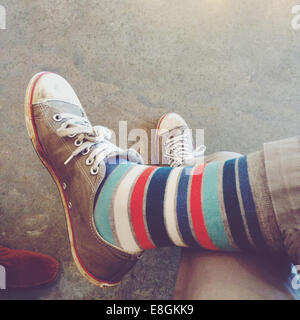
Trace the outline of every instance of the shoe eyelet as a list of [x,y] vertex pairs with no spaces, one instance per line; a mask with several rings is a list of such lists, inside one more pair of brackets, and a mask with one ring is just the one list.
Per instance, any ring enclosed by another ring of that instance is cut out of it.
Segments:
[[77,138],[74,142],[75,147],[76,146],[78,146],[82,145],[83,141],[79,141]]
[[91,165],[93,164],[94,160],[95,159],[89,160],[89,158],[87,158],[86,161],[86,165],[90,166]]
[[62,120],[62,116],[61,118],[60,114],[54,114],[53,119],[54,121],[59,122]]
[[68,135],[69,138],[74,138],[76,135],[76,133]]
[[97,175],[99,171],[99,167],[96,168],[96,170],[93,166],[90,171],[91,174],[93,175]]
[[62,186],[65,191],[67,188],[67,184],[65,183],[63,183]]
[[87,155],[89,153],[90,149],[88,148],[84,149],[81,153],[83,154],[81,155]]
[[70,210],[72,207],[72,203],[70,202],[68,202],[68,206]]

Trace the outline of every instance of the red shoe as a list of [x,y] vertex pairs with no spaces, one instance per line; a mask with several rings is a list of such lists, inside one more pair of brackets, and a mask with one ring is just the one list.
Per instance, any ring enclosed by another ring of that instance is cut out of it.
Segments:
[[57,278],[59,267],[59,263],[52,257],[30,251],[9,249],[2,246],[0,246],[0,266],[5,267],[6,279],[6,288],[30,288],[44,285],[52,283]]

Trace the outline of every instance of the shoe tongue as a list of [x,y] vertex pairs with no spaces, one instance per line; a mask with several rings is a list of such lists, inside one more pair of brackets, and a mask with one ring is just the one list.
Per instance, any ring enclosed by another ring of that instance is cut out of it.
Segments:
[[82,108],[81,107],[67,102],[52,100],[53,101],[48,101],[44,103],[46,105],[57,110],[57,112],[62,113],[70,113],[81,117],[85,117],[86,116]]
[[118,159],[127,161],[139,164],[144,164],[144,162],[141,156],[138,152],[133,149],[126,149],[128,150],[123,150],[117,151],[112,154],[107,158],[107,162],[116,158],[117,156],[118,158]]
[[195,157],[191,156],[184,158],[184,163],[182,163],[186,166],[194,166],[196,164],[196,160]]
[[[69,113],[77,115],[82,117],[86,117],[85,113],[81,107],[73,104],[61,101],[51,100],[53,101],[48,101],[43,104],[45,104],[50,107],[57,109],[58,112],[63,113]],[[111,156],[107,157],[107,160],[117,157],[119,157],[119,159],[123,159],[134,163],[140,164],[144,164],[144,162],[142,158],[138,152],[133,149],[129,149],[125,150],[120,149],[120,151],[116,150]],[[93,146],[91,149],[92,150]]]
[[[181,126],[173,129],[169,132],[168,136],[171,137],[183,136],[183,134],[186,133],[188,134],[185,137],[185,138],[182,137],[181,143],[182,141],[182,146],[185,145],[190,151],[191,153],[194,149],[193,144],[193,139],[189,130],[190,129],[185,126]],[[191,154],[191,156],[187,158],[187,160],[192,161],[193,158],[194,160],[194,158]],[[180,140],[176,143],[180,144]]]
[[173,129],[168,132],[169,137],[170,136],[175,136],[173,137],[180,135],[184,132],[185,129],[188,129],[185,127],[177,127]]

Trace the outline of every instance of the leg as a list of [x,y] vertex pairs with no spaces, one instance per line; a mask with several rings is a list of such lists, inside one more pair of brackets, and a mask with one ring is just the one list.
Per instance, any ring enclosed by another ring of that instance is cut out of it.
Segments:
[[[273,256],[264,257],[253,254],[227,253],[216,253],[194,249],[182,249],[181,258],[179,266],[178,275],[174,291],[174,300],[181,300],[240,299],[272,299],[289,300],[299,297],[296,292],[290,292],[289,287],[290,264],[286,257],[281,257],[277,259]],[[228,160],[241,155],[222,152],[205,157],[205,162],[210,162],[224,160]]]
[[[216,254],[211,252],[193,249],[183,249],[181,259],[174,297],[176,299],[288,299],[300,296],[298,290],[293,290],[291,282],[295,276],[291,271],[291,265],[284,255],[278,257],[267,255],[267,257],[250,254],[228,254],[220,253]],[[163,137],[166,143],[162,143],[161,156],[163,161],[168,161],[169,164],[174,166],[183,165],[192,159],[196,162],[200,161],[195,156],[192,137],[189,133],[188,126],[184,120],[179,114],[171,113],[163,116],[158,124],[158,133],[156,141]],[[262,161],[254,161],[258,164],[249,171],[251,175],[258,185],[264,186],[265,191],[261,190],[254,191],[259,204],[261,202],[270,203],[263,209],[272,216],[271,201],[260,201],[260,194],[268,194],[268,188],[265,182],[261,177],[266,176]],[[205,163],[228,160],[242,155],[226,152],[220,152],[205,157]],[[155,146],[160,150],[159,145]]]
[[120,247],[126,251],[134,253],[155,247],[176,245],[183,247],[197,247],[217,251],[282,251],[282,240],[272,208],[270,196],[266,183],[266,178],[262,153],[258,152],[244,157],[187,167],[176,168],[143,166],[130,163],[112,165],[107,163],[108,172],[98,190],[99,196],[96,201],[95,212],[95,220],[97,229],[101,236],[112,244]]

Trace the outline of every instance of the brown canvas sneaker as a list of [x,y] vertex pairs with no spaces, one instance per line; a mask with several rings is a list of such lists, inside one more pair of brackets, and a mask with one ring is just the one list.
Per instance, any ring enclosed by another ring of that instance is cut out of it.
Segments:
[[97,189],[105,174],[106,168],[104,161],[108,156],[116,155],[129,157],[131,161],[142,163],[141,157],[133,150],[123,151],[108,141],[109,137],[109,129],[99,126],[92,127],[80,102],[74,91],[68,82],[57,74],[42,72],[32,78],[27,88],[25,102],[25,114],[27,130],[34,147],[41,160],[50,173],[58,187],[64,207],[72,254],[76,264],[82,275],[93,284],[101,287],[112,286],[120,282],[123,276],[133,267],[137,260],[137,256],[129,254],[110,244],[101,237],[96,229],[94,221],[94,200]]

